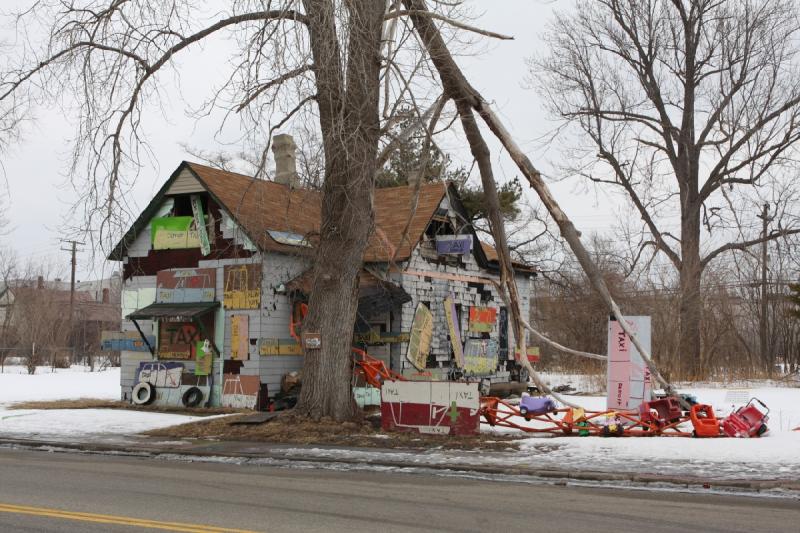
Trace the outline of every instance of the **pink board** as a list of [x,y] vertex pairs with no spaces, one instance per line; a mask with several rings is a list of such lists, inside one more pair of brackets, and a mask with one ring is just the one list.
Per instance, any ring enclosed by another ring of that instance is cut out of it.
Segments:
[[384,383],[381,389],[381,412],[383,429],[389,431],[402,431],[432,434],[475,435],[479,433],[479,395],[477,383],[462,383],[443,381],[391,381]]
[[[651,382],[649,370],[637,350],[616,320],[610,320],[608,328],[608,353],[607,388],[608,392],[607,401],[607,409],[638,409],[642,402],[650,399]],[[649,316],[624,317],[645,349],[650,351],[651,341],[651,322]]]

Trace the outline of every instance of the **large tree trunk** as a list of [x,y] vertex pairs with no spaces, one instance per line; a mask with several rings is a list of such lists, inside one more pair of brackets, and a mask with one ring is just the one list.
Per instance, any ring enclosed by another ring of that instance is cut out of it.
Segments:
[[322,214],[320,243],[316,251],[308,315],[303,323],[303,334],[320,333],[321,348],[304,348],[303,382],[298,411],[313,418],[330,417],[336,420],[353,418],[357,412],[351,389],[352,375],[351,343],[358,302],[358,277],[367,243],[374,224],[373,201],[374,181],[379,134],[379,51],[383,12],[382,3],[371,0],[352,0],[345,3],[349,12],[349,35],[346,66],[344,75],[335,33],[333,8],[329,2],[308,0],[306,4],[317,80],[320,121],[326,158],[325,179],[322,192]]
[[688,205],[684,210],[681,223],[681,267],[679,272],[680,278],[679,334],[677,346],[678,352],[677,357],[679,362],[678,369],[683,379],[699,379],[704,377],[701,365],[701,327],[702,311],[701,284],[702,268],[699,245],[700,241],[700,224],[699,209],[695,209]]

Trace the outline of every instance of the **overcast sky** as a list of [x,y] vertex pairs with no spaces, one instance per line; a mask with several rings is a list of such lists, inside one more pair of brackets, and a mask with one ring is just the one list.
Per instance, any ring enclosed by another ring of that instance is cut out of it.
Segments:
[[[11,231],[3,240],[17,251],[22,260],[50,260],[60,265],[62,276],[68,273],[69,253],[59,251],[59,240],[64,234],[64,220],[70,217],[70,208],[78,197],[65,179],[71,137],[75,129],[75,121],[54,108],[35,109],[35,121],[26,128],[24,139],[2,156],[1,177],[7,187]],[[476,10],[483,13],[475,23],[484,28],[513,36],[515,40],[486,42],[483,53],[458,59],[473,84],[492,102],[521,146],[527,150],[535,165],[548,174],[548,157],[555,156],[539,139],[555,125],[547,121],[536,93],[522,86],[526,70],[525,59],[534,53],[543,51],[540,36],[552,14],[553,4],[565,6],[566,2],[550,2],[534,0],[474,0]],[[202,49],[180,59],[182,67],[180,90],[172,93],[164,110],[153,109],[145,114],[144,127],[154,151],[154,161],[145,166],[131,194],[134,203],[142,209],[179,163],[190,158],[180,145],[187,145],[208,150],[220,149],[214,139],[213,126],[209,121],[198,123],[186,116],[187,103],[195,105],[208,95],[208,79],[212,74],[213,50]],[[607,198],[588,192],[573,180],[552,184],[557,199],[583,232],[607,231],[613,223],[615,210]],[[108,275],[119,264],[98,262],[91,264],[89,250],[79,255],[79,280]],[[513,164],[494,142],[492,146],[498,181],[505,181],[518,175]],[[464,144],[452,147],[456,161],[469,160],[468,148]],[[25,0],[3,0],[0,6],[23,5],[32,3]]]

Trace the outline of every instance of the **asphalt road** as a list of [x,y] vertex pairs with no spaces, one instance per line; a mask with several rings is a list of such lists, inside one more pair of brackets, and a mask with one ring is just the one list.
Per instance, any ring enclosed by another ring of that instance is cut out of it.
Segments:
[[217,463],[193,463],[137,458],[0,449],[0,532],[72,531],[77,532],[184,531],[219,532],[234,530],[277,532],[292,531],[364,531],[384,533],[393,531],[512,532],[516,531],[601,532],[717,531],[725,533],[763,531],[800,531],[800,503],[796,500],[563,487],[380,472],[346,472],[310,469],[293,469]]

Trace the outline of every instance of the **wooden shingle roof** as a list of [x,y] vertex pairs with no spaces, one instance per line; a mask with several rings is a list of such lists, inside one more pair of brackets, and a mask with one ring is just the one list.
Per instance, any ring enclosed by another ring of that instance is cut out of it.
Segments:
[[[147,224],[157,209],[171,182],[185,169],[189,170],[228,214],[240,225],[252,242],[262,250],[290,253],[298,253],[298,247],[276,241],[267,231],[286,232],[302,236],[312,244],[316,242],[321,220],[321,192],[307,189],[292,189],[285,185],[211,167],[191,162],[183,162],[136,221],[131,229],[109,255],[109,259],[122,260],[124,249]],[[445,182],[422,185],[415,211],[412,207],[414,188],[409,186],[376,189],[374,199],[376,229],[371,236],[365,254],[365,262],[386,262],[394,256],[398,261],[407,259],[418,242],[449,188]],[[410,215],[411,219],[406,238],[401,238]]]

